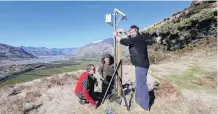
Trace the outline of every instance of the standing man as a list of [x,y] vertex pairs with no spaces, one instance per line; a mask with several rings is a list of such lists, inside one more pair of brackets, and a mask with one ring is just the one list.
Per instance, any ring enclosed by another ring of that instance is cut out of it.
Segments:
[[[126,33],[128,37],[129,38],[121,38],[116,34],[124,32],[124,30],[119,30],[118,32],[114,32],[113,34],[117,41],[119,41],[122,45],[129,46],[129,50],[131,62],[135,67],[136,83],[136,88],[135,99],[137,104],[146,111],[149,111],[149,96],[147,82],[147,74],[149,67],[149,61],[147,51],[147,44],[149,40],[143,39],[143,38],[139,33],[139,27],[135,25],[133,25],[130,27],[130,31]],[[152,42],[151,40],[150,42]]]

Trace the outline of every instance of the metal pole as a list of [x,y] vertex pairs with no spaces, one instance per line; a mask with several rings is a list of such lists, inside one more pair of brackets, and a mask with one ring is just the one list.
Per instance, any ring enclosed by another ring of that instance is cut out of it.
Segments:
[[[116,51],[117,53],[116,46],[116,37],[114,40],[114,59],[115,67],[117,62],[116,57]],[[113,28],[114,26],[114,31],[116,31],[116,11],[114,9],[114,19],[113,26],[114,24]],[[114,66],[114,71],[116,69]]]
[[[117,56],[116,58],[117,54],[116,44],[117,46],[116,41],[116,37],[114,40],[114,72],[116,70],[117,64]],[[113,28],[114,26],[114,31],[116,31],[116,12],[114,8],[114,19],[113,26],[114,24]],[[116,81],[117,77],[116,79],[116,75],[115,73],[114,84],[114,92],[118,91],[116,90],[117,88]]]

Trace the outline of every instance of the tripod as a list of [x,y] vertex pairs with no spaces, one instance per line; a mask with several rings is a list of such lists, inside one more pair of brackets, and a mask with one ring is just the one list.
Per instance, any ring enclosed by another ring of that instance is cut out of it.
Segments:
[[122,85],[121,80],[119,76],[117,76],[117,71],[121,65],[122,64],[122,60],[120,60],[116,68],[115,69],[115,70],[109,84],[106,91],[104,96],[101,102],[101,106],[103,104],[105,99],[107,95],[107,93],[113,80],[114,80],[114,77],[118,77],[117,80],[119,81],[119,85],[117,86],[120,86],[122,94],[121,96],[124,98],[125,104],[126,107],[129,112],[130,108],[127,102],[127,99],[126,99],[124,91]]

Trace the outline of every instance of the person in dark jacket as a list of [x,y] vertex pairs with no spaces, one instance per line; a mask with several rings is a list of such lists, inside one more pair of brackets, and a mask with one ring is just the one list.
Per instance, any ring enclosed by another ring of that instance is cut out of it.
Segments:
[[147,43],[154,42],[153,40],[143,38],[139,33],[139,27],[135,25],[133,25],[130,27],[130,31],[127,33],[127,37],[129,38],[120,38],[117,34],[125,31],[120,29],[117,33],[116,30],[113,34],[117,41],[119,41],[122,45],[129,46],[129,50],[131,62],[135,67],[136,83],[135,93],[135,97],[136,103],[146,111],[149,111],[149,95],[147,83],[147,73],[150,65],[149,62],[147,48]]
[[78,96],[79,100],[80,103],[82,104],[86,103],[86,101],[94,106],[95,109],[97,107],[95,102],[94,87],[96,83],[97,85],[97,80],[93,76],[95,73],[95,66],[93,64],[89,64],[88,66],[87,64],[86,72],[83,72],[79,78],[77,82],[76,87],[74,93],[75,91],[76,96]]

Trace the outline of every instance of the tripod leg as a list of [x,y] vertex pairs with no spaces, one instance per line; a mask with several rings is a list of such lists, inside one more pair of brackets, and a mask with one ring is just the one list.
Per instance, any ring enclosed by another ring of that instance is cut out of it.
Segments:
[[130,108],[127,102],[127,100],[122,86],[121,79],[119,79],[120,83],[121,93],[122,91],[122,96],[124,99],[125,104],[128,111],[130,111]]

